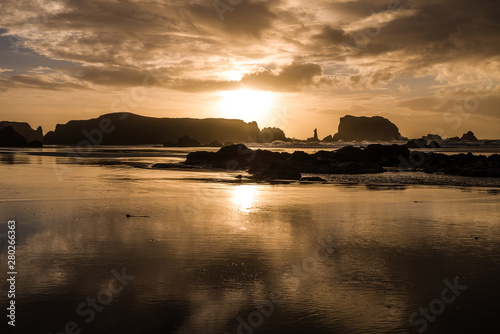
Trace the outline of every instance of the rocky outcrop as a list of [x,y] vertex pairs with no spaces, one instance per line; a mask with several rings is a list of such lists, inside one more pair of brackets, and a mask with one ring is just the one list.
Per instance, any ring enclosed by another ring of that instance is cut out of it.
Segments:
[[19,133],[11,126],[8,126],[0,128],[0,147],[43,147],[40,141],[36,140],[28,142],[24,136]]
[[0,129],[10,126],[18,133],[24,137],[28,143],[36,141],[42,142],[43,138],[43,132],[40,126],[35,130],[26,122],[18,122],[0,121]]
[[299,150],[292,154],[284,152],[273,152],[265,150],[251,150],[242,144],[222,147],[218,152],[210,152],[202,151],[189,153],[186,160],[185,165],[191,165],[204,166],[214,168],[237,169],[247,170],[258,179],[285,179],[299,180],[301,173],[347,174],[382,173],[385,167],[392,167],[400,165],[402,159],[408,159],[410,152],[407,147],[396,145],[385,146],[381,145],[369,145],[364,149],[348,146],[335,151],[320,151],[314,154],[308,154]]
[[280,128],[272,127],[266,127],[261,130],[260,135],[258,139],[259,142],[266,143],[270,143],[274,141],[286,141],[288,140],[284,132]]
[[329,135],[324,138],[323,139],[322,141],[325,142],[334,142],[332,135]]
[[434,134],[428,134],[425,136],[423,136],[420,138],[431,142],[432,141],[437,141],[435,142],[443,141],[443,139],[440,135]]
[[187,136],[194,138],[203,143],[208,143],[213,141],[226,142],[249,142],[258,140],[260,132],[256,122],[247,123],[240,120],[218,119],[161,118],[147,117],[129,113],[114,113],[101,116],[95,119],[72,121],[62,125],[58,124],[54,132],[48,132],[44,138],[44,144],[75,145],[134,145],[174,143],[182,136]]
[[474,155],[471,153],[465,154],[449,155],[434,153],[427,153],[422,160],[423,162],[420,168],[425,172],[474,177],[500,177],[500,155],[496,154],[487,157],[483,155]]
[[165,147],[199,147],[202,145],[201,144],[198,140],[190,138],[190,137],[186,135],[179,138],[178,139],[176,144],[170,143],[166,143],[162,146]]
[[432,141],[428,142],[427,140],[422,138],[423,139],[413,139],[409,141],[405,144],[406,147],[411,148],[441,148],[441,145],[436,141]]
[[468,131],[468,132],[463,134],[462,137],[455,137],[447,138],[446,141],[451,142],[470,141],[474,142],[478,140],[472,131]]
[[460,140],[463,141],[476,141],[478,140],[472,131],[468,131],[468,132],[463,134]]
[[362,116],[362,117],[348,115],[341,118],[337,133],[331,138],[335,141],[387,141],[398,140],[402,137],[397,126],[385,118],[379,116],[369,117]]
[[312,177],[303,177],[299,180],[301,181],[308,182],[327,182],[326,180],[320,177],[314,176]]
[[[435,153],[411,152],[405,145],[387,145],[373,144],[364,148],[349,146],[344,147],[335,151],[320,151],[314,154],[308,154],[302,151],[296,151],[292,154],[285,152],[273,152],[265,150],[252,150],[242,144],[222,147],[218,152],[209,152],[201,151],[188,154],[185,165],[202,167],[246,170],[258,180],[282,179],[287,180],[299,180],[302,173],[321,174],[353,174],[382,173],[388,168],[396,168],[405,170],[422,171],[429,173],[438,173],[467,176],[482,177],[500,177],[500,155],[496,154],[489,157],[468,154],[448,155]],[[409,157],[413,154],[419,154],[421,158]],[[408,161],[416,161],[418,165],[411,165]]]
[[314,129],[314,132],[313,137],[307,138],[306,142],[319,142],[318,134],[317,133],[317,129]]

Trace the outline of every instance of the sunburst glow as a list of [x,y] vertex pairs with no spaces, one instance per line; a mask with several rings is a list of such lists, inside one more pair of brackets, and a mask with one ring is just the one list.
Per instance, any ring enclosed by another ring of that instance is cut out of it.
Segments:
[[274,102],[273,93],[269,92],[249,90],[250,89],[243,89],[241,90],[221,92],[218,108],[223,118],[240,119],[248,122],[253,121],[257,121],[259,124],[265,122],[271,115]]
[[249,185],[244,185],[236,187],[233,191],[232,196],[232,201],[236,207],[240,210],[244,212],[249,212],[252,207],[255,201],[256,194],[256,190],[255,186]]

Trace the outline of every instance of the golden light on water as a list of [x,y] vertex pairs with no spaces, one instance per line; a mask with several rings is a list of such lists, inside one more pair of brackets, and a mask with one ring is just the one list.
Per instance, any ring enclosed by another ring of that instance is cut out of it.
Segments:
[[231,199],[237,209],[243,212],[247,212],[251,211],[256,201],[257,190],[255,186],[251,185],[243,185],[237,187],[233,190]]

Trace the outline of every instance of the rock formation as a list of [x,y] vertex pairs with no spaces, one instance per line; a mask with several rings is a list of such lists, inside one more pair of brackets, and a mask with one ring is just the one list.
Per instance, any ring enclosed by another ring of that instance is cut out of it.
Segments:
[[40,141],[36,140],[28,142],[24,136],[19,133],[11,126],[8,126],[0,128],[0,147],[43,147]]
[[318,134],[317,133],[317,129],[314,129],[314,133],[313,137],[307,138],[307,142],[319,142]]
[[201,146],[201,144],[198,140],[190,138],[190,137],[186,135],[179,138],[178,139],[176,144],[168,143],[166,143],[162,146],[167,147],[197,147]]
[[335,141],[389,141],[402,139],[398,127],[387,119],[379,116],[369,117],[359,117],[347,115],[340,119],[340,123],[338,128],[338,132],[331,138]]
[[478,140],[472,131],[468,131],[468,132],[463,134],[460,140],[463,141],[476,141]]
[[461,138],[459,137],[455,137],[447,138],[446,141],[450,142],[469,141],[476,141],[478,140],[472,131],[468,131],[468,132],[463,134]]
[[332,135],[329,135],[324,138],[323,139],[322,141],[325,142],[334,142]]
[[18,133],[24,137],[28,143],[34,141],[38,141],[42,142],[43,138],[43,132],[40,126],[35,130],[26,122],[18,122],[0,121],[0,129],[10,126]]
[[406,147],[411,148],[441,148],[441,145],[436,141],[432,141],[428,142],[427,140],[422,138],[423,139],[413,139],[409,141],[405,144]]
[[[218,152],[211,152],[201,151],[189,153],[185,162],[182,166],[191,167],[202,167],[247,170],[257,180],[301,180],[301,173],[332,174],[351,174],[382,173],[387,168],[396,168],[404,170],[421,171],[425,172],[478,177],[500,177],[500,155],[495,154],[488,157],[469,154],[448,155],[435,153],[411,152],[405,145],[387,145],[373,144],[363,148],[347,146],[335,151],[322,151],[312,154],[308,154],[302,151],[296,151],[292,154],[285,152],[274,152],[266,150],[252,150],[242,144],[222,147]],[[410,156],[415,153],[422,157],[412,165]],[[161,166],[165,168],[174,168],[174,166]]]
[[425,136],[423,136],[420,138],[428,141],[443,141],[442,137],[436,134],[428,134]]
[[247,123],[240,120],[218,119],[163,118],[146,117],[129,113],[114,113],[101,116],[95,119],[74,121],[57,125],[55,131],[47,133],[44,139],[44,144],[75,145],[133,145],[175,143],[179,137],[186,136],[194,138],[203,143],[208,143],[213,141],[226,142],[249,142],[258,140],[260,132],[256,122]]
[[426,153],[422,160],[421,170],[427,173],[435,173],[455,175],[474,177],[500,177],[500,154],[494,154],[487,157],[483,155],[474,155],[471,153],[466,154],[448,155],[436,153]]
[[270,143],[274,141],[287,141],[287,138],[284,132],[280,128],[272,127],[266,127],[261,130],[260,135],[258,139],[259,142],[266,143]]
[[210,152],[202,151],[189,153],[186,160],[185,164],[191,166],[195,165],[215,168],[236,169],[245,169],[257,179],[285,179],[299,180],[302,173],[348,174],[379,173],[383,172],[385,167],[394,167],[399,165],[402,159],[408,159],[410,152],[407,147],[396,145],[387,146],[381,145],[369,145],[364,149],[348,146],[335,151],[320,151],[314,154],[308,154],[299,150],[292,154],[285,152],[275,152],[264,150],[251,150],[242,144],[222,147],[218,152]]

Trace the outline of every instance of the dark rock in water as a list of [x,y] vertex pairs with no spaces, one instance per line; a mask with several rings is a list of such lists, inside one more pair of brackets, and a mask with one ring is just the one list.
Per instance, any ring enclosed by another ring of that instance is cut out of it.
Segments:
[[237,169],[242,169],[245,167],[249,166],[256,156],[256,152],[249,149],[243,144],[236,144],[238,145],[225,146],[221,148],[216,152],[208,152],[204,151],[192,152],[187,155],[186,164],[191,165],[205,165],[216,168],[224,168],[232,170]]
[[314,129],[314,132],[313,137],[307,138],[307,142],[319,142],[318,134],[317,133],[317,129]]
[[365,161],[378,164],[378,165],[387,167],[392,166],[397,166],[401,164],[401,161],[408,161],[410,154],[410,150],[406,147],[402,145],[387,145],[373,144],[367,146],[363,151],[366,160]]
[[208,146],[209,147],[222,147],[223,145],[223,144],[217,141],[213,141],[209,143]]
[[460,138],[458,137],[452,137],[445,140],[452,142],[456,142],[460,141]]
[[468,131],[468,132],[463,134],[461,138],[457,137],[455,137],[447,138],[446,141],[451,142],[467,141],[471,141],[473,142],[478,141],[478,140],[472,131]]
[[43,138],[43,132],[40,126],[35,130],[27,123],[23,122],[16,122],[0,121],[0,129],[10,126],[18,133],[24,137],[28,143],[36,141],[42,142]]
[[322,141],[325,142],[334,142],[334,140],[332,136],[333,135],[329,135],[325,137],[325,139],[324,137]]
[[326,180],[320,177],[303,177],[299,180],[302,181],[319,182],[327,182]]
[[427,146],[427,140],[425,139],[413,139],[409,141],[404,145],[408,148],[426,148]]
[[215,163],[216,167],[232,169],[240,169],[243,167],[248,166],[250,162],[254,159],[254,152],[245,145],[243,144],[239,144],[235,145],[227,146],[222,147],[219,151],[215,153]]
[[431,173],[438,173],[463,176],[476,177],[500,177],[500,155],[496,154],[488,157],[481,155],[476,156],[471,153],[466,154],[448,155],[432,153],[426,153],[421,168],[424,172]]
[[398,127],[387,119],[379,116],[369,117],[358,117],[347,115],[340,119],[340,123],[338,128],[338,132],[331,138],[335,141],[343,140],[344,141],[389,141],[402,139]]
[[468,131],[467,133],[463,134],[460,140],[463,141],[476,141],[478,140],[472,131]]
[[345,162],[346,161],[363,161],[364,159],[363,151],[361,148],[352,146],[346,146],[341,148],[336,151],[334,151],[334,158],[337,160]]
[[274,141],[287,141],[287,138],[285,134],[281,129],[273,127],[265,127],[267,128],[263,128],[260,132],[259,140],[257,141],[264,143],[270,143]]
[[321,151],[315,154],[311,155],[301,151],[297,151],[292,154],[275,152],[264,150],[252,150],[242,144],[222,147],[217,153],[200,151],[188,154],[185,165],[199,165],[216,168],[237,169],[246,169],[258,179],[279,179],[296,180],[300,179],[300,173],[333,173],[340,174],[379,173],[385,171],[382,166],[369,160],[375,157],[382,164],[390,166],[400,164],[398,156],[408,157],[409,153],[407,148],[395,145],[386,147],[372,146],[366,151],[356,147],[348,146],[333,152]]
[[404,145],[408,148],[441,148],[441,146],[438,142],[434,141],[429,142],[425,139],[413,139],[409,141]]
[[187,158],[185,163],[189,165],[204,165],[202,164],[209,165],[215,158],[215,152],[199,151],[195,151],[197,152],[192,152],[187,155]]
[[25,138],[20,134],[11,126],[7,126],[0,129],[0,147],[27,147],[28,144]]
[[35,148],[39,148],[43,147],[42,142],[38,140],[34,140],[34,141],[28,143],[27,146],[28,147]]
[[430,141],[432,142],[428,143],[428,148],[441,148],[441,145],[436,141]]
[[177,145],[180,147],[197,147],[201,146],[201,144],[198,140],[190,138],[190,137],[186,135],[184,136],[179,138],[177,142]]
[[426,136],[422,136],[421,139],[424,139],[428,141],[443,141],[442,137],[436,134],[427,134]]
[[[185,164],[215,168],[238,169],[245,169],[258,180],[300,180],[301,173],[326,174],[356,174],[381,173],[385,171],[384,167],[398,167],[404,162],[409,164],[411,152],[405,145],[369,145],[364,149],[351,146],[347,146],[335,151],[320,151],[314,154],[297,151],[292,154],[284,152],[273,152],[265,150],[252,150],[241,144],[221,148],[218,152],[208,152],[202,151],[189,153]],[[478,177],[500,177],[500,155],[496,154],[486,157],[481,155],[477,156],[470,153],[449,156],[444,154],[418,152],[422,157],[415,166],[412,166],[411,170],[420,170],[425,172]]]

